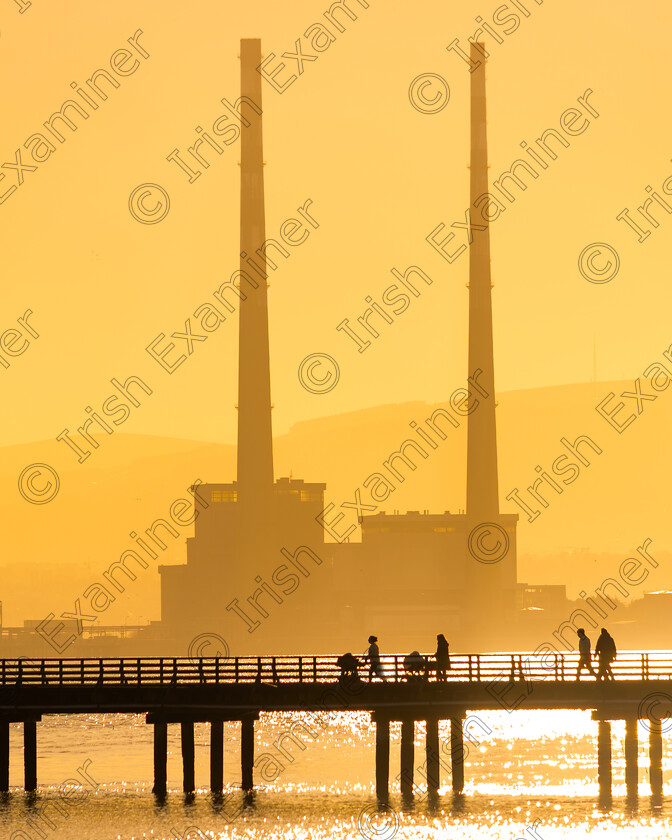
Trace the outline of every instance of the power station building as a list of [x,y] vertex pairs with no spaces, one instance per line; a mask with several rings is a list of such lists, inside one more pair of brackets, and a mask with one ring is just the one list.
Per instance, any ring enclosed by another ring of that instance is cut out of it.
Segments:
[[[469,267],[469,345],[467,378],[477,373],[481,394],[468,404],[466,512],[382,514],[360,516],[361,542],[330,542],[320,521],[325,507],[325,484],[273,476],[267,283],[251,277],[246,260],[252,253],[266,276],[262,116],[250,115],[250,126],[241,128],[241,245],[237,480],[231,483],[199,485],[198,492],[204,503],[196,520],[194,537],[188,540],[186,565],[158,567],[161,576],[162,628],[171,640],[187,640],[206,632],[220,633],[236,655],[341,651],[363,645],[370,632],[380,636],[386,650],[429,649],[437,632],[445,632],[452,644],[476,650],[504,644],[502,627],[511,627],[521,603],[516,567],[516,530],[518,515],[499,512],[489,230],[487,225],[470,230]],[[471,202],[488,192],[485,89],[485,60],[479,51],[480,66],[471,75]],[[242,94],[261,106],[261,41],[254,39],[241,41]]]

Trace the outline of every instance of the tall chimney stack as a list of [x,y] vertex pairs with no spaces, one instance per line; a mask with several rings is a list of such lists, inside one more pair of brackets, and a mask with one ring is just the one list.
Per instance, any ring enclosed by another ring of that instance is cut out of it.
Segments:
[[[469,269],[469,331],[468,376],[478,372],[478,385],[489,394],[486,399],[476,395],[480,405],[468,416],[467,497],[466,512],[472,522],[485,522],[495,520],[499,513],[493,341],[491,293],[490,248],[489,225],[485,222],[486,230],[470,230]],[[471,75],[471,149],[470,196],[471,208],[478,198],[488,192],[485,74],[485,53],[483,44],[471,43],[471,59],[474,64],[481,63]],[[479,217],[478,223],[481,227],[485,223]]]
[[[238,500],[244,507],[256,509],[260,515],[270,502],[274,482],[272,440],[266,259],[262,252],[256,253],[265,240],[265,222],[262,117],[245,104],[246,98],[262,109],[261,76],[257,69],[261,62],[261,41],[257,39],[241,39],[241,106],[251,124],[241,126],[241,188],[240,225],[241,271],[259,282],[256,289],[242,276],[240,280],[241,299],[239,317],[239,378],[237,472]],[[264,279],[255,274],[244,260],[249,255],[263,271]]]

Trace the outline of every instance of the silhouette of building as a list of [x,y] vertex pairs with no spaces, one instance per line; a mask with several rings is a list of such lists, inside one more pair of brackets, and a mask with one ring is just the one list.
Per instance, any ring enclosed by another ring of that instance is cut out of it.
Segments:
[[[187,565],[160,567],[163,627],[172,638],[190,638],[200,631],[221,631],[238,653],[259,652],[252,634],[272,614],[273,639],[280,651],[340,647],[375,630],[388,647],[403,649],[426,638],[429,645],[439,630],[449,634],[452,641],[475,648],[502,643],[503,628],[511,627],[520,606],[516,567],[516,527],[519,515],[499,513],[489,233],[487,224],[469,230],[469,359],[466,380],[477,375],[480,389],[469,396],[466,513],[384,514],[360,517],[361,543],[328,543],[318,519],[324,508],[325,485],[284,478],[274,481],[273,468],[267,293],[265,281],[252,286],[246,276],[246,256],[264,251],[265,229],[261,115],[250,115],[250,126],[241,128],[241,252],[237,482],[203,485],[197,490],[207,503],[196,520],[194,537],[188,540]],[[471,203],[488,192],[485,92],[485,61],[481,52],[476,53],[480,66],[471,75]],[[242,94],[261,106],[260,40],[241,41]],[[266,275],[266,260],[258,261]],[[310,587],[301,584],[312,575]]]

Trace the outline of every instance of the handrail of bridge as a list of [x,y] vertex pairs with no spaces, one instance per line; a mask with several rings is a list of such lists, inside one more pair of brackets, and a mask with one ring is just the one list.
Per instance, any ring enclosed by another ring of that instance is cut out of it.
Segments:
[[[81,658],[44,659],[26,658],[0,660],[0,686],[17,685],[53,685],[60,686],[95,685],[246,684],[265,682],[280,684],[300,684],[333,682],[343,675],[336,656],[263,656],[259,657],[173,658]],[[390,683],[425,682],[462,682],[491,683],[499,680],[568,682],[575,680],[579,658],[577,653],[540,653],[497,654],[450,654],[451,667],[443,673],[437,673],[435,657],[424,654],[425,667],[411,671],[403,665],[407,655],[381,655],[381,675]],[[672,680],[672,652],[654,652],[644,653],[625,651],[611,664],[615,680]],[[357,671],[362,680],[371,679],[369,666],[360,656]],[[374,684],[382,681],[378,673],[372,676]],[[584,670],[582,680],[593,679]],[[593,659],[593,667],[597,672],[598,662]]]

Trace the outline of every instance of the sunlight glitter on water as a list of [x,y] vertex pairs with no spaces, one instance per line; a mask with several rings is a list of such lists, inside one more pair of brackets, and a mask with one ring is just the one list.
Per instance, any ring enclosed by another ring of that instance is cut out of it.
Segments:
[[[415,725],[415,768],[416,794],[413,806],[403,805],[399,794],[400,724],[391,726],[390,790],[393,813],[379,813],[375,803],[375,730],[366,713],[340,713],[310,733],[311,716],[298,714],[262,714],[256,730],[255,757],[275,756],[279,773],[263,782],[260,764],[255,770],[255,783],[265,786],[246,799],[240,790],[239,725],[225,724],[225,798],[218,803],[209,796],[209,726],[196,725],[196,796],[182,795],[179,726],[169,726],[168,798],[160,807],[152,795],[152,729],[141,715],[44,717],[38,731],[40,793],[34,803],[19,790],[22,779],[20,726],[12,726],[12,793],[0,803],[0,836],[21,840],[45,840],[31,827],[37,806],[57,799],[58,786],[88,760],[97,786],[83,804],[63,819],[57,812],[46,840],[129,840],[133,838],[183,840],[199,838],[322,839],[387,840],[412,838],[487,838],[495,840],[535,839],[527,830],[537,819],[537,838],[613,837],[617,840],[672,837],[669,806],[655,813],[649,802],[647,737],[639,731],[640,813],[629,813],[624,804],[623,725],[613,724],[614,811],[602,812],[597,807],[596,726],[588,712],[483,712],[474,717],[465,765],[465,796],[453,798],[450,788],[449,724],[441,724],[441,787],[438,799],[429,802],[424,775],[424,723]],[[664,754],[665,791],[672,796],[672,764]]]
[[[363,824],[358,820],[338,821],[326,817],[316,821],[302,819],[299,824],[285,822],[280,818],[253,825],[241,825],[218,831],[195,829],[182,835],[183,839],[206,838],[216,840],[251,840],[256,837],[265,840],[278,840],[282,838],[294,840],[336,840],[356,837],[365,840],[437,840],[441,838],[463,838],[467,840],[482,840],[485,831],[491,840],[511,840],[518,838],[536,837],[540,840],[567,840],[582,836],[609,838],[615,836],[624,840],[640,840],[644,837],[654,840],[667,840],[672,834],[672,824],[669,820],[659,821],[641,820],[634,822],[616,819],[594,819],[581,824],[574,823],[567,817],[540,821],[534,823],[495,815],[492,821],[467,824],[461,819],[442,813],[433,818],[410,818],[406,815],[384,818],[370,824]],[[166,836],[163,840],[175,840],[174,836]]]

